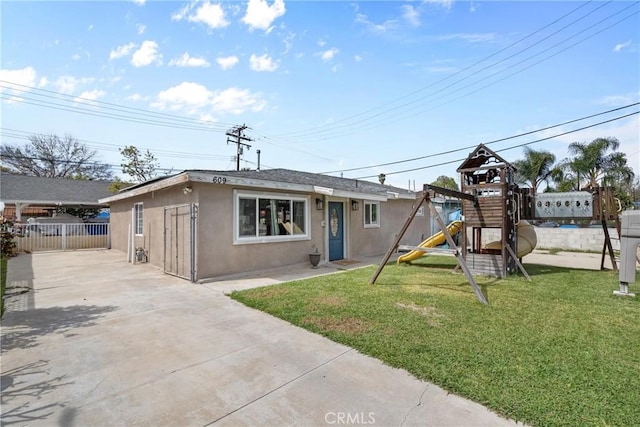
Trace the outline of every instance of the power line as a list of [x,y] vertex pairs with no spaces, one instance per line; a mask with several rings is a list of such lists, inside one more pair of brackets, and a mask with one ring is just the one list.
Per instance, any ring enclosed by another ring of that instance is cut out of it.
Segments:
[[[332,137],[352,135],[364,129],[372,129],[390,125],[389,121],[377,123],[373,125],[363,124],[364,123],[385,114],[403,109],[433,96],[464,81],[474,77],[480,71],[484,71],[520,54],[541,43],[539,41],[499,61],[485,67],[471,75],[462,78],[434,92],[422,97],[388,109],[358,121],[354,121],[338,126],[332,126],[338,122],[342,122],[346,120],[335,121],[329,124],[306,130],[286,134],[276,135],[275,138],[288,139],[292,136],[307,137],[318,135],[317,140],[325,140]],[[470,95],[524,71],[573,47],[635,15],[637,11],[617,22],[597,32],[586,37],[566,48],[537,62],[488,85],[447,102],[409,115],[399,111],[391,118],[399,118],[406,119],[449,103],[456,100]],[[636,5],[636,2],[602,19],[586,28],[540,52],[530,56],[514,65],[503,69],[468,85],[435,99],[441,99],[493,77],[542,54],[565,43],[569,40],[589,30]],[[477,62],[461,71],[417,91],[412,92],[409,96],[442,82],[462,72],[470,69],[525,39],[532,35],[530,34],[517,42]],[[561,32],[610,3],[608,2],[580,17],[543,39],[543,41]],[[566,14],[563,18],[581,8],[581,6],[568,14]],[[347,131],[343,132],[339,129],[349,127]],[[403,98],[397,98],[392,104]],[[354,128],[358,123],[363,125]],[[550,24],[542,28],[548,28]],[[542,30],[537,30],[534,34]]]
[[[598,113],[571,120],[561,123],[531,131],[510,136],[482,143],[486,145],[489,145],[525,136],[544,131],[569,124],[599,116],[636,106],[640,105],[640,102],[635,103]],[[397,161],[378,164],[353,168],[336,170],[322,173],[328,174],[343,172],[348,172],[381,167],[421,160],[467,150],[475,148],[475,145],[455,149],[436,153]]]
[[[325,136],[320,136],[315,140],[325,140],[331,138],[356,134],[363,130],[370,130],[386,126],[392,123],[391,119],[399,119],[406,120],[413,117],[418,116],[476,93],[510,78],[554,57],[615,26],[639,13],[637,10],[611,24],[587,36],[564,48],[518,70],[476,89],[449,100],[425,109],[414,111],[410,114],[400,111],[386,120],[388,122],[379,122],[372,125],[363,123],[369,118],[353,124],[362,124],[343,132],[336,129],[332,129],[317,132],[318,134],[325,133]],[[561,45],[587,31],[636,5],[636,2],[610,15],[587,28],[582,30],[559,42],[508,67],[504,68],[467,85],[456,89],[430,101],[432,102],[442,99],[494,77],[530,60]],[[401,106],[389,109],[387,113],[401,108],[419,101],[415,100]],[[457,81],[453,84],[446,87],[448,88],[472,77],[468,76]],[[441,89],[431,94],[423,97],[418,100],[423,100],[442,91]],[[373,118],[381,114],[376,114]],[[310,132],[309,136],[314,133]]]
[[[365,111],[342,119],[336,120],[329,124],[325,124],[314,128],[281,134],[273,135],[277,138],[301,136],[308,132],[315,132],[334,125],[337,123],[342,123],[354,118],[360,117],[368,113],[383,109],[387,106],[389,106],[453,78],[465,72],[511,48],[546,29],[559,22],[565,18],[581,9],[592,1],[581,4],[581,5],[551,22],[505,47],[446,77],[440,79],[436,81],[386,103],[374,108],[369,109]],[[351,122],[344,126],[350,126],[360,122]],[[385,111],[391,111],[399,107],[395,107]],[[408,104],[402,104],[401,107]],[[381,115],[377,114],[374,117]]]
[[[149,110],[112,103],[104,101],[90,99],[85,97],[75,96],[59,92],[22,84],[7,81],[0,79],[0,87],[7,89],[23,92],[32,92],[33,95],[55,99],[60,98],[67,99],[76,104],[79,100],[91,105],[94,105],[106,109],[138,115],[144,117],[151,117],[180,122],[195,125],[202,126],[203,121],[183,116]],[[232,124],[221,122],[213,122],[218,128],[220,132],[232,125]],[[18,87],[23,89],[16,89]]]
[[[144,150],[148,150],[153,151],[154,154],[170,156],[175,158],[196,159],[219,160],[226,160],[231,156],[225,155],[218,155],[177,151],[165,150],[146,147],[138,147]],[[23,140],[30,140],[29,136],[36,134],[43,135],[42,133],[26,131],[8,128],[0,128],[0,135]],[[113,151],[119,152],[122,147],[119,145],[74,138],[75,139],[91,148],[102,150]]]
[[[503,149],[495,150],[496,153],[505,151],[530,145],[551,139],[563,136],[584,130],[629,117],[635,115],[640,114],[640,110],[629,114],[628,114],[604,121],[562,133],[528,142],[511,146]],[[443,162],[436,164],[393,172],[385,172],[386,176],[398,174],[433,168],[436,167],[464,161],[466,158]],[[371,176],[366,176],[355,178],[353,179],[364,179],[377,178],[379,175],[369,175]]]

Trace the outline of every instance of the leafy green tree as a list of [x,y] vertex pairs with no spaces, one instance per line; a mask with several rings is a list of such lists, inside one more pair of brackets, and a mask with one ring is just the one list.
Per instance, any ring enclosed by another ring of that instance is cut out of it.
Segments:
[[131,186],[134,185],[133,183],[121,180],[119,177],[116,177],[114,181],[108,186],[108,191],[112,193],[116,193],[123,189]]
[[96,161],[97,152],[90,149],[72,136],[66,135],[62,138],[53,134],[48,135],[29,135],[29,143],[24,146],[2,145],[0,149],[0,159],[2,170],[10,173],[42,177],[50,177],[95,180],[107,180],[113,177],[110,165]]
[[537,194],[539,186],[543,183],[548,183],[552,175],[556,158],[551,152],[543,150],[536,150],[526,147],[524,150],[525,159],[514,161],[513,166],[517,169],[516,180],[519,184],[528,184],[531,188],[532,194]]
[[459,191],[459,188],[457,183],[454,178],[443,175],[441,175],[434,181],[430,184],[432,185],[457,191]]
[[129,175],[133,180],[133,181],[138,183],[147,181],[153,178],[157,175],[157,170],[159,166],[157,159],[149,150],[143,153],[136,146],[127,146],[119,150],[123,157],[124,161],[121,165],[123,173]]

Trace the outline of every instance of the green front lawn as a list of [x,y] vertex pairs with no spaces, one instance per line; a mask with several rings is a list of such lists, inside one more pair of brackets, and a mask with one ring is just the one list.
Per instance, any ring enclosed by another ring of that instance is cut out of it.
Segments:
[[[637,425],[640,419],[640,298],[613,297],[612,291],[618,288],[618,273],[569,269],[525,264],[534,281],[528,282],[519,276],[506,279],[477,278],[491,304],[486,307],[477,301],[463,274],[450,273],[455,258],[427,256],[409,265],[387,265],[375,285],[367,284],[374,271],[373,267],[234,293],[232,298],[375,357],[392,366],[405,369],[417,377],[483,404],[500,414],[533,425],[546,426],[607,425],[624,426]],[[640,294],[636,283],[631,289]]]

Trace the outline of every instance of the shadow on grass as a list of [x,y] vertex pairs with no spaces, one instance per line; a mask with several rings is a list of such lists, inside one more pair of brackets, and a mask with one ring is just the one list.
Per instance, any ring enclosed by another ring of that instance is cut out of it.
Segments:
[[66,375],[52,378],[48,378],[47,360],[39,360],[11,370],[3,371],[0,381],[2,390],[2,414],[0,418],[2,425],[11,425],[15,424],[24,425],[37,421],[45,421],[55,412],[57,408],[65,405],[61,402],[42,404],[37,404],[43,397],[61,387],[71,384]]
[[[567,267],[553,266],[541,264],[523,264],[524,268],[532,278],[537,275],[556,274],[560,274],[565,273],[576,270],[581,271],[600,271],[598,270],[587,269],[581,268],[571,268]],[[519,271],[517,275],[522,275]]]
[[70,334],[74,329],[94,325],[96,320],[104,314],[119,309],[115,306],[78,306],[41,308],[22,311],[10,311],[6,313],[3,319],[2,354],[14,348],[27,348],[37,346],[40,338],[49,334]]

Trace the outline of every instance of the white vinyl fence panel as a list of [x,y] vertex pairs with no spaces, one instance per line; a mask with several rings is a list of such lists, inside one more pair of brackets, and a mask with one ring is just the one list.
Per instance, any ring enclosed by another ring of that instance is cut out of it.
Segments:
[[36,223],[26,225],[18,237],[15,238],[18,249],[31,252],[38,251],[58,251],[82,249],[91,249],[108,248],[110,245],[110,228],[108,223],[57,224],[53,223],[42,224]]

